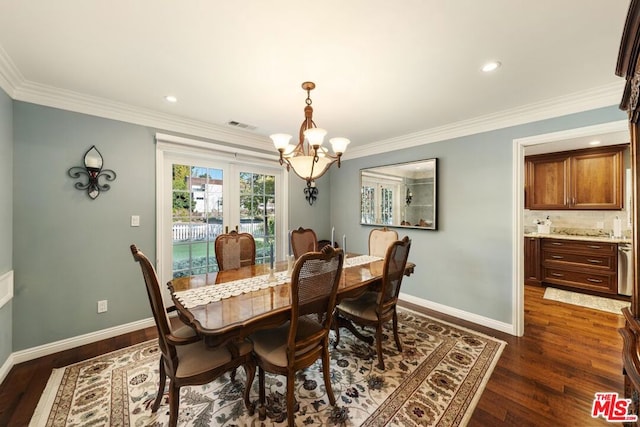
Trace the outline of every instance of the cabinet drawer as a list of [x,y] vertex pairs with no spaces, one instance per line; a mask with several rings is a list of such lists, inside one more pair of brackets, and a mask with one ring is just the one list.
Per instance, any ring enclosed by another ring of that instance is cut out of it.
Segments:
[[543,268],[543,281],[551,283],[588,289],[600,292],[613,293],[617,293],[616,275],[588,272],[574,271],[555,268]]
[[542,242],[542,249],[583,252],[591,254],[615,255],[617,245],[614,243],[610,243],[586,241],[555,239],[549,239],[545,238]]
[[610,255],[602,254],[598,251],[592,254],[572,252],[565,252],[554,250],[545,250],[543,252],[543,262],[545,266],[550,267],[572,266],[582,268],[587,268],[614,272],[617,267],[617,262],[614,256]]

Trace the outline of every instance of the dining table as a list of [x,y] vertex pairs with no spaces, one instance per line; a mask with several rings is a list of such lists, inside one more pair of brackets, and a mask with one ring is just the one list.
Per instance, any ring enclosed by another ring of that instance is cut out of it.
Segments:
[[[241,339],[260,329],[276,327],[289,320],[291,309],[291,290],[290,263],[286,261],[274,262],[274,268],[270,269],[270,264],[258,264],[235,269],[174,278],[167,284],[177,311],[182,320],[193,327],[211,347],[221,345],[231,340]],[[381,283],[384,263],[383,258],[349,253],[345,258],[337,293],[337,303],[343,299],[357,297],[369,289],[373,289]],[[415,264],[408,261],[405,268],[405,275],[409,276],[414,272]]]

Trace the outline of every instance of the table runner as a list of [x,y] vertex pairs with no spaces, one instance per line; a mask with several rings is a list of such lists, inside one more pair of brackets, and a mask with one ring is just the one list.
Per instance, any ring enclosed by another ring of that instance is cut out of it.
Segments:
[[[223,283],[214,285],[209,285],[184,291],[175,292],[174,296],[180,301],[185,308],[189,309],[200,305],[204,305],[234,296],[287,283],[291,280],[288,272],[283,271],[274,273],[274,277],[270,280],[268,274]],[[351,258],[346,258],[344,263],[346,268],[381,260],[382,258],[366,255],[362,255]]]

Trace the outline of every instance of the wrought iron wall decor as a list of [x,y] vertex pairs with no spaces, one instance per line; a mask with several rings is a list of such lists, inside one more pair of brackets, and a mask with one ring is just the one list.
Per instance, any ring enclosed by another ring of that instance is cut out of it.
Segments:
[[85,174],[88,178],[87,182],[75,182],[74,187],[79,190],[87,190],[87,193],[91,199],[97,198],[102,190],[104,193],[110,189],[110,185],[106,183],[102,184],[99,183],[99,178],[103,177],[108,181],[114,181],[116,177],[116,173],[112,170],[102,168],[103,164],[103,157],[96,147],[92,146],[84,155],[84,167],[73,167],[68,170],[69,177],[78,178]]
[[317,189],[315,181],[307,181],[307,185],[304,189],[305,198],[310,205],[312,205],[316,201],[319,190]]

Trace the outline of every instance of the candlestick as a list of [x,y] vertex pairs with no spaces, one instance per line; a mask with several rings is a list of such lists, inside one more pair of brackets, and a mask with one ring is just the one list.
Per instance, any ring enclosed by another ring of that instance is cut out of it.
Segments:
[[270,267],[272,271],[274,267],[274,259],[273,246],[273,242],[270,242]]
[[346,255],[346,235],[343,235],[343,251]]
[[288,237],[288,252],[290,256],[294,253],[292,251],[291,240],[292,236],[292,232],[293,231],[289,230]]
[[330,246],[335,247],[334,240],[335,227],[332,227],[331,238]]

